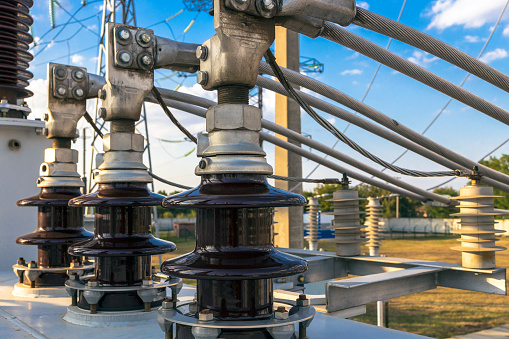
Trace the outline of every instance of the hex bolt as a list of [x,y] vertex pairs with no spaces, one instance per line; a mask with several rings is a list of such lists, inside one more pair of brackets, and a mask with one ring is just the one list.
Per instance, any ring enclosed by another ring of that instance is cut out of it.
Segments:
[[18,280],[19,284],[23,284],[24,282],[24,278],[23,273],[22,275],[18,275]]
[[275,6],[274,1],[272,0],[262,0],[262,4],[264,9],[268,11],[271,11]]
[[284,306],[279,306],[274,313],[274,315],[275,319],[279,320],[283,320],[288,319],[289,315],[288,312]]
[[150,43],[151,41],[151,36],[145,32],[141,34],[139,38],[140,38],[140,41],[146,44]]
[[122,52],[121,54],[120,52],[119,58],[121,62],[125,63],[129,63],[131,60],[131,54],[128,52]]
[[46,123],[49,119],[49,114],[48,113],[44,113],[43,116],[43,121],[46,121]]
[[74,75],[75,75],[75,78],[79,80],[83,79],[85,75],[83,71],[81,70],[77,70]]
[[201,85],[206,85],[208,81],[208,73],[204,71],[199,71],[197,75],[197,83]]
[[56,76],[60,78],[65,78],[67,73],[65,69],[61,67],[58,67],[55,71]]
[[300,307],[305,307],[310,305],[310,301],[305,294],[300,294],[298,299],[296,301],[296,305]]
[[65,96],[67,93],[67,88],[65,86],[59,85],[61,86],[58,86],[56,90],[57,94],[61,96]]
[[163,300],[162,304],[162,308],[165,309],[169,309],[173,307],[173,303],[171,299],[167,298]]
[[150,312],[151,310],[151,302],[144,302],[144,312]]
[[37,268],[37,264],[36,262],[32,260],[28,265],[29,268]]
[[213,315],[210,309],[203,309],[203,310],[199,312],[199,320],[202,321],[212,321],[213,319]]
[[98,287],[99,285],[97,281],[98,280],[92,279],[88,281],[87,285],[90,287]]
[[20,265],[25,265],[26,262],[25,261],[23,257],[21,257],[17,260],[17,264]]
[[73,306],[77,306],[77,293],[71,296],[71,305]]
[[107,112],[106,108],[102,107],[99,110],[99,116],[101,119],[105,119],[106,117]]
[[196,57],[201,60],[206,60],[208,56],[208,48],[205,46],[198,46],[196,50]]
[[129,39],[131,35],[129,30],[125,29],[121,29],[123,30],[120,30],[119,34],[118,34],[120,39],[124,40],[128,40]]
[[79,266],[79,264],[77,260],[75,259],[73,259],[70,264],[71,269],[72,268],[76,268],[75,267]]
[[105,100],[106,98],[106,91],[102,89],[99,89],[98,92],[98,98],[102,100]]
[[152,64],[152,60],[151,56],[147,55],[145,55],[141,58],[141,62],[145,65],[148,66]]
[[84,94],[84,90],[80,87],[76,87],[74,90],[75,95],[78,97],[83,97]]
[[30,288],[35,288],[36,287],[35,282],[35,280],[31,281],[30,282]]

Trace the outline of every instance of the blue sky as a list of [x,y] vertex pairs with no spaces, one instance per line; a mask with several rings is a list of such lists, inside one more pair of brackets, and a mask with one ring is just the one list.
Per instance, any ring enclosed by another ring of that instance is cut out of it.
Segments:
[[[27,100],[34,112],[31,117],[40,117],[45,109],[45,91],[46,63],[50,61],[80,65],[92,72],[96,70],[98,34],[102,1],[90,0],[75,16],[82,21],[64,26],[70,17],[66,12],[75,13],[81,6],[81,1],[61,0],[62,8],[55,6],[55,22],[57,27],[52,30],[48,9],[48,1],[36,1],[32,11],[35,21],[33,32],[38,44],[32,51],[36,57],[30,67],[35,76],[31,86],[35,93],[34,98]],[[436,37],[477,58],[507,0],[491,0],[487,1],[467,0],[414,1],[408,0],[403,10],[401,22]],[[448,97],[382,65],[365,103],[420,133],[425,128],[448,101]],[[426,134],[429,138],[473,160],[478,160],[508,138],[507,126],[461,103],[453,101]],[[302,36],[300,40],[301,56],[316,58],[325,65],[325,72],[311,76],[336,88],[359,100],[363,97],[377,67],[377,62],[322,38],[312,39]],[[186,11],[181,1],[147,1],[138,0],[136,4],[137,26],[153,29],[157,35],[188,42],[201,43],[214,35],[213,20],[208,14]],[[192,186],[200,181],[193,173],[197,160],[194,154],[183,156],[195,147],[189,142],[168,143],[161,140],[184,140],[157,105],[148,105],[148,116],[153,157],[154,172],[168,179]],[[466,75],[465,71],[398,41],[393,41],[389,50],[420,65],[458,85]],[[505,73],[509,73],[509,8],[481,58],[493,67]],[[366,149],[387,161],[392,161],[403,152],[402,148],[351,125],[346,134]],[[183,78],[165,70],[156,72],[157,85],[211,98],[215,97],[214,93],[203,91],[195,82],[195,77]],[[471,76],[463,87],[468,90],[509,111],[508,93]],[[395,20],[402,8],[403,0],[368,1],[357,1],[358,5]],[[331,147],[336,141],[308,117],[303,115],[302,132]],[[414,154],[408,153],[396,164],[402,167],[423,170],[439,170],[444,168]],[[175,114],[194,134],[205,129],[203,120],[181,112]],[[348,29],[382,46],[386,46],[389,38],[352,25]],[[422,188],[427,188],[444,181],[439,178],[409,178],[396,174],[391,174]],[[273,120],[273,95],[266,92],[264,118]],[[339,176],[335,172],[321,167],[311,176],[318,178]],[[357,159],[365,159],[340,143],[336,149]],[[322,112],[338,129],[343,130],[347,123]],[[315,163],[303,159],[303,171],[306,175],[314,168]],[[269,162],[273,164],[273,146],[265,145]],[[509,143],[492,154],[496,156],[509,152]],[[466,180],[456,179],[452,185],[458,189]],[[157,189],[170,189],[164,185],[156,184]],[[381,167],[367,160],[366,163],[376,168]],[[76,144],[77,150],[82,148],[81,141]],[[82,121],[79,127],[88,127]],[[311,189],[314,185],[307,185],[305,189]]]

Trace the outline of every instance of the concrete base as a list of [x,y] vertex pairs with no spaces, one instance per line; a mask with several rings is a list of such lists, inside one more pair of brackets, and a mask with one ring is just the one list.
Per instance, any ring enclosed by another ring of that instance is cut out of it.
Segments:
[[18,283],[14,285],[12,293],[13,296],[25,298],[52,298],[65,297],[70,298],[70,297],[66,290],[64,286],[58,287],[50,287],[42,288],[44,287],[34,288],[30,288],[29,286],[22,284]]
[[156,327],[157,308],[152,309],[151,312],[138,311],[116,312],[100,312],[96,314],[92,314],[87,310],[83,310],[76,306],[68,306],[67,311],[63,318],[67,322],[76,325],[91,327],[116,327],[138,325],[152,323]]

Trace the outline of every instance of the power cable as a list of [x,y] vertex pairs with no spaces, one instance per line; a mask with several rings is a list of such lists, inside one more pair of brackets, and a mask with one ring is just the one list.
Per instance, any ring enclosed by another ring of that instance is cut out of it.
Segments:
[[275,175],[268,175],[267,177],[277,180],[290,181],[303,183],[301,182],[313,183],[334,184],[339,184],[341,181],[337,178],[312,179],[306,178],[290,177]]
[[266,53],[265,57],[279,81],[294,100],[318,123],[337,138],[350,147],[365,157],[381,165],[385,166],[398,173],[410,176],[421,177],[454,176],[459,175],[460,170],[454,171],[444,171],[426,172],[402,168],[391,164],[379,158],[366,150],[347,137],[342,133],[328,121],[315,112],[295,91],[286,79],[283,73],[277,64],[274,56],[269,48]]
[[168,117],[174,124],[183,133],[191,140],[196,144],[197,144],[197,138],[194,136],[183,126],[180,123],[171,112],[164,102],[164,101],[156,87],[153,87],[151,91],[157,101]]

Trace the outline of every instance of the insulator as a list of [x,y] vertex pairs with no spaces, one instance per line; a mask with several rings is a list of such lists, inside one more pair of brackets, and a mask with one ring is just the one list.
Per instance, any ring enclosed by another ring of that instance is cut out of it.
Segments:
[[[69,248],[69,253],[75,256],[83,256],[96,257],[94,277],[92,281],[100,287],[126,287],[121,291],[109,292],[105,290],[104,294],[94,306],[94,311],[117,311],[140,310],[145,308],[145,304],[135,289],[131,290],[127,287],[143,285],[143,280],[152,277],[151,256],[173,251],[177,248],[174,243],[156,238],[150,232],[152,222],[150,206],[159,205],[164,197],[149,191],[146,184],[132,183],[116,183],[112,184],[100,184],[97,191],[71,200],[68,205],[83,207],[88,206],[95,207],[95,214],[94,237],[90,240],[78,243]],[[84,290],[79,290],[77,304],[79,308],[93,310],[84,295]],[[162,298],[149,304],[151,308],[161,304]]]
[[494,217],[501,214],[494,211],[494,198],[499,197],[493,194],[493,188],[488,186],[481,185],[476,181],[472,181],[472,184],[464,187],[460,189],[460,197],[450,198],[460,200],[460,212],[450,216],[458,216],[462,219],[460,223],[461,228],[453,233],[461,234],[461,238],[457,240],[461,242],[461,246],[452,247],[453,250],[462,251],[462,267],[480,269],[496,267],[495,258],[495,252],[505,250],[505,247],[497,246],[494,243],[499,240],[495,238],[495,234],[505,232],[494,228],[495,221]]
[[309,217],[309,222],[305,228],[310,233],[304,238],[308,241],[310,250],[317,250],[318,236],[318,214],[320,209],[320,205],[317,197],[310,197],[308,205]]
[[366,237],[368,241],[367,244],[370,250],[370,255],[374,256],[378,256],[379,248],[381,245],[380,221],[382,217],[383,206],[380,204],[380,200],[372,197],[368,197],[368,204],[366,207],[367,212],[367,216],[365,224],[366,228]]
[[[306,262],[300,258],[280,252],[273,245],[273,206],[286,207],[305,204],[305,199],[301,196],[271,187],[264,176],[233,174],[222,175],[203,175],[200,185],[195,189],[164,199],[163,206],[167,208],[197,208],[196,227],[196,247],[194,251],[185,255],[167,260],[161,266],[162,271],[169,275],[184,278],[197,279],[197,312],[208,308],[216,319],[238,321],[270,318],[273,313],[272,279],[304,272],[307,268]],[[242,331],[253,331],[245,329],[238,332],[223,332],[220,337],[229,338],[238,338]],[[266,330],[262,330],[264,337],[270,337]],[[179,330],[190,332],[190,328],[183,327]]]
[[33,0],[0,0],[0,99],[6,100],[10,104],[16,105],[18,99],[29,97],[34,94],[26,89],[29,80],[33,77],[32,73],[28,71],[29,63],[34,57],[28,52],[29,44],[33,42],[33,38],[30,34],[30,26],[34,23],[29,13],[29,9],[33,4]]
[[335,229],[335,239],[332,241],[336,243],[336,254],[342,256],[352,256],[361,254],[361,243],[366,242],[361,236],[361,230],[366,226],[360,225],[360,214],[365,213],[359,211],[359,201],[366,199],[358,197],[358,192],[352,189],[345,188],[337,190],[333,194],[333,199],[329,200],[333,202],[333,207],[334,211],[327,213],[334,215],[333,224],[330,228]]
[[[68,254],[68,247],[74,243],[91,238],[93,234],[83,229],[83,208],[68,207],[68,200],[81,195],[79,188],[43,188],[38,195],[17,201],[17,206],[38,206],[38,219],[36,231],[16,238],[16,243],[23,245],[38,245],[38,255],[37,266],[44,269],[67,268],[82,264],[81,256],[73,261],[73,257]],[[44,271],[38,276],[33,287],[63,286],[68,277],[66,270],[57,271],[53,270]],[[25,277],[23,284],[30,285],[30,281]]]

